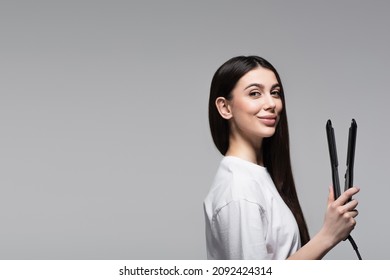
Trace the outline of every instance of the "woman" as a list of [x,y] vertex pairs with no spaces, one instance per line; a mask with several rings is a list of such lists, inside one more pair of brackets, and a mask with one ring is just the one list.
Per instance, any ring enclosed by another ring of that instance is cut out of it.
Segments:
[[348,200],[360,190],[355,187],[349,189],[334,202],[332,188],[329,188],[328,205],[323,226],[319,232],[310,240],[306,223],[299,203],[291,170],[288,129],[284,93],[280,78],[275,68],[265,59],[255,56],[239,56],[228,60],[216,71],[211,84],[209,104],[209,123],[214,142],[219,151],[224,155],[209,193],[204,202],[208,259],[320,259],[330,250],[349,235],[356,223],[354,218],[359,214],[355,209],[358,204],[356,200]]

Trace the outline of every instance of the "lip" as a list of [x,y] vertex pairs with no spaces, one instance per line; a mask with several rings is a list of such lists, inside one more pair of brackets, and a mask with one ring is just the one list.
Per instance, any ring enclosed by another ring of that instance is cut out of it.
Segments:
[[275,115],[265,115],[267,116],[262,116],[258,117],[261,121],[263,123],[268,126],[274,126],[276,124],[277,116]]
[[264,119],[275,119],[278,117],[275,115],[263,115],[265,116],[260,116],[257,118]]

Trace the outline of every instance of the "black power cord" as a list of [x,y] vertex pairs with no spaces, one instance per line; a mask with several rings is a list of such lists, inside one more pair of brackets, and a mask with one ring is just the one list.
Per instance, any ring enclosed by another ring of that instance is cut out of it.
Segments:
[[347,238],[350,242],[357,255],[359,260],[362,260],[362,258],[359,252],[358,247],[351,235],[350,234]]

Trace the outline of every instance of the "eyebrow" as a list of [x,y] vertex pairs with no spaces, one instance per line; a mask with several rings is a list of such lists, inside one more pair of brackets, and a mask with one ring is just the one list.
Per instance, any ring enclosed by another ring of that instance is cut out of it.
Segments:
[[[253,83],[249,85],[243,90],[245,90],[249,88],[254,86],[262,89],[264,88],[264,85],[257,83]],[[282,86],[278,83],[275,84],[271,86],[271,90],[275,89],[276,87],[280,87]]]

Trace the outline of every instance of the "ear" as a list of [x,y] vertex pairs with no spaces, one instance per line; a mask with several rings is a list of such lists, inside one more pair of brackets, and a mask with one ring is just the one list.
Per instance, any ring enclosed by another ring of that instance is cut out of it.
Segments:
[[223,97],[218,97],[215,102],[217,109],[219,113],[222,117],[223,118],[227,120],[232,118],[231,108],[230,108],[228,100],[227,100]]

